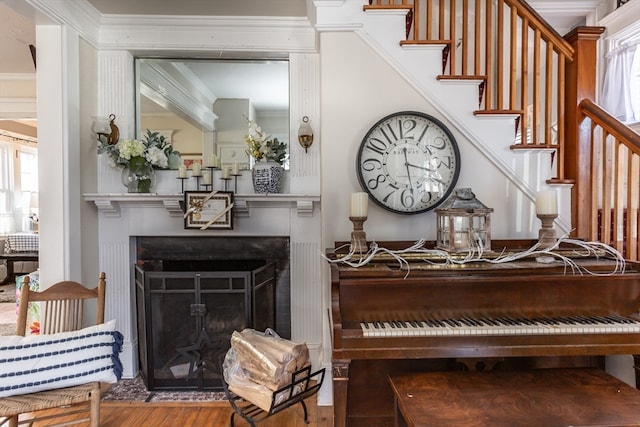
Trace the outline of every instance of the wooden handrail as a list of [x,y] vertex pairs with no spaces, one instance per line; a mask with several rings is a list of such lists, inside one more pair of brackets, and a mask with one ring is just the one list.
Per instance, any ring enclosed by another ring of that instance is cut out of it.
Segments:
[[611,245],[621,252],[625,258],[638,261],[640,255],[640,135],[627,126],[589,99],[583,99],[578,106],[581,117],[581,128],[585,130],[579,135],[582,145],[590,147],[588,152],[582,151],[583,162],[580,167],[589,171],[585,182],[576,182],[577,186],[588,188],[588,192],[582,191],[577,203],[580,214],[575,217],[576,227],[582,236],[593,241],[600,241]]
[[515,8],[520,16],[525,17],[529,22],[530,27],[536,30],[540,30],[543,40],[553,43],[557,50],[566,56],[571,62],[573,55],[573,47],[560,35],[526,2],[515,0],[504,0],[505,3]]
[[589,99],[583,99],[579,104],[581,111],[595,123],[635,153],[640,155],[640,135],[632,129],[620,121]]

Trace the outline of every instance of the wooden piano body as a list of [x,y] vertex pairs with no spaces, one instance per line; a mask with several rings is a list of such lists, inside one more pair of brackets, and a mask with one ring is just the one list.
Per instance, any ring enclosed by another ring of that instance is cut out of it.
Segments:
[[[602,366],[602,355],[632,354],[637,367],[640,357],[640,335],[637,324],[631,329],[566,329],[558,333],[509,331],[497,333],[474,328],[453,335],[413,336],[404,329],[385,337],[364,336],[362,323],[371,323],[399,321],[411,327],[414,321],[431,319],[533,319],[623,316],[633,323],[637,321],[640,308],[640,265],[626,262],[624,271],[615,271],[617,263],[607,258],[578,256],[572,249],[562,249],[563,255],[569,256],[583,269],[577,272],[561,262],[541,263],[532,258],[501,264],[477,262],[454,265],[425,262],[421,256],[402,255],[410,259],[409,271],[391,258],[375,259],[365,266],[357,268],[331,262],[332,331],[333,349],[332,353],[335,426],[392,426],[393,400],[388,383],[388,374],[430,370],[456,370],[477,366],[470,362],[497,363],[497,369],[581,366]],[[532,241],[493,241],[494,250],[521,251],[534,245]],[[390,249],[408,248],[413,242],[381,242],[378,246]],[[328,259],[335,259],[345,255],[328,250]]]

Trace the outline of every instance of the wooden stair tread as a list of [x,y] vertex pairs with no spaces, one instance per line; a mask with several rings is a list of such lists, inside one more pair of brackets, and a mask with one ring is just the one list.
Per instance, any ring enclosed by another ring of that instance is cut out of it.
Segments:
[[514,144],[510,146],[510,149],[514,150],[523,149],[529,149],[534,150],[547,149],[556,150],[559,148],[558,145],[547,144],[541,143],[525,143],[521,144]]
[[472,113],[475,115],[523,115],[525,111],[521,110],[477,110]]
[[437,80],[477,80],[486,81],[487,77],[486,75],[438,75],[440,76],[436,76]]
[[399,5],[364,5],[363,8],[364,11],[371,10],[392,10],[396,9],[405,10],[411,10],[413,9],[413,5],[406,4],[403,4]]
[[420,45],[450,45],[452,41],[448,40],[401,40],[400,43],[401,46]]

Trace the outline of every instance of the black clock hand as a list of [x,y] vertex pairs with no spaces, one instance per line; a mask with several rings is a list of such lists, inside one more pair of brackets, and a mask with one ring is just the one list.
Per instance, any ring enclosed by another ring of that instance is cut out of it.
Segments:
[[407,150],[405,146],[403,149],[403,150],[405,161],[405,166],[407,171],[407,175],[409,182],[409,187],[412,193],[413,193],[413,185],[411,181],[411,176],[409,168],[410,165],[408,161]]
[[406,163],[406,165],[412,167],[425,170],[429,172],[434,172],[438,171],[436,169],[432,169],[425,167],[412,164],[408,163]]

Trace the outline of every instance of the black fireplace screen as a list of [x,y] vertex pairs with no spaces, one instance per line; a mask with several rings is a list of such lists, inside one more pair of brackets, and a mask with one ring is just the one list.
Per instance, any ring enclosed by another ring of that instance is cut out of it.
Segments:
[[222,384],[219,369],[219,357],[228,350],[232,332],[249,327],[259,330],[275,327],[275,264],[262,260],[222,261],[201,260],[191,261],[167,260],[144,263],[135,267],[138,318],[139,354],[141,373],[149,390],[172,389],[222,389]]

